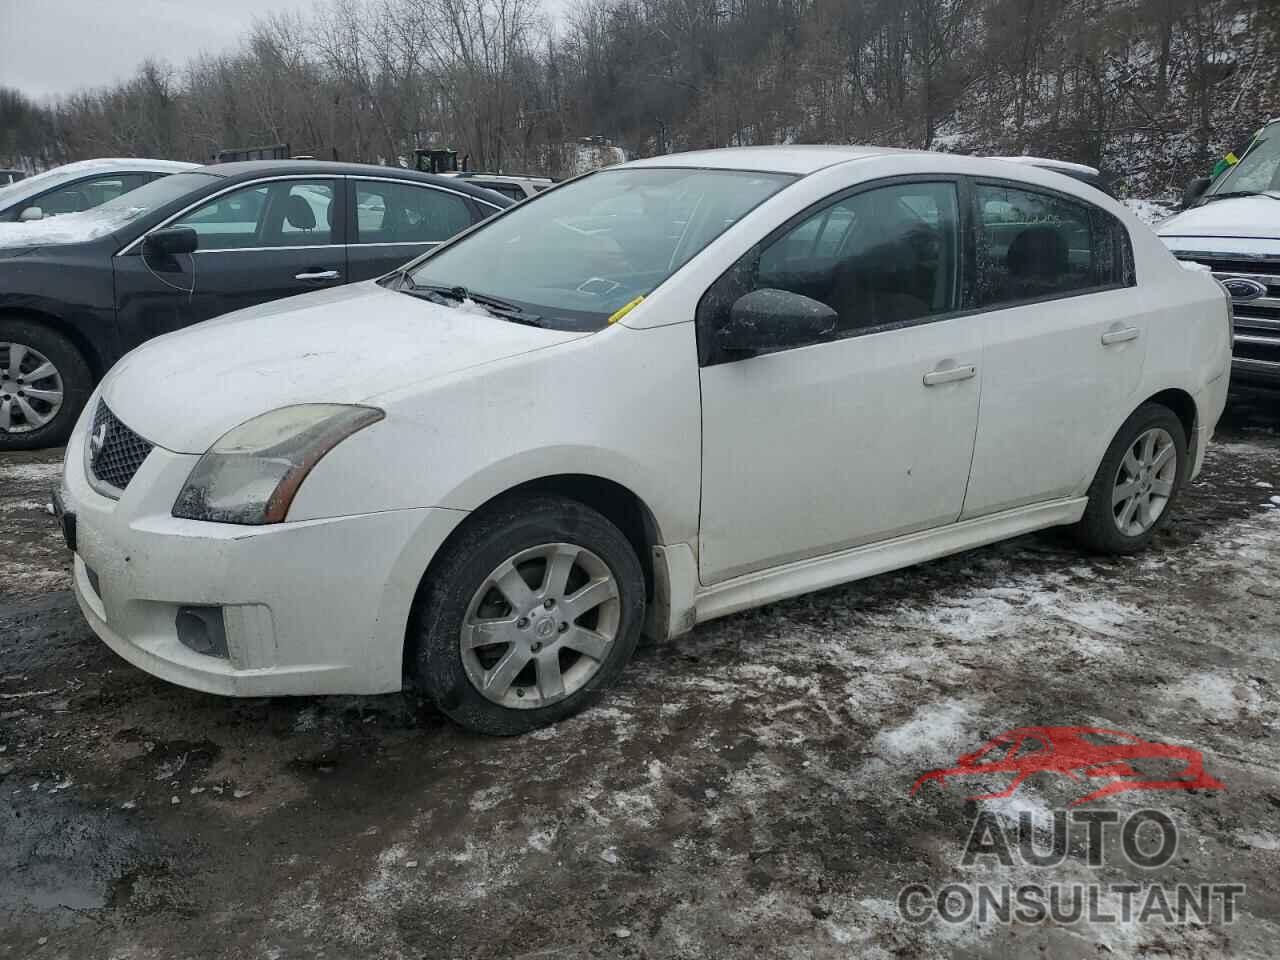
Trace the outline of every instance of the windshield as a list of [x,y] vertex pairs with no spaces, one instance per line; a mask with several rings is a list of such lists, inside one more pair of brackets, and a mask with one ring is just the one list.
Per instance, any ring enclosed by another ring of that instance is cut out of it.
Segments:
[[121,224],[165,205],[193,191],[219,181],[221,177],[205,173],[191,172],[164,176],[107,202],[96,208],[98,214]]
[[523,204],[423,262],[408,274],[413,286],[466,290],[481,302],[492,297],[536,317],[539,325],[568,330],[600,330],[615,312],[651,291],[744,215],[795,178],[782,174],[700,169],[632,168],[599,172],[540,196],[536,202]]
[[1214,195],[1240,192],[1255,193],[1280,191],[1280,124],[1272,124],[1260,133],[1251,148],[1237,164],[1223,173],[1205,194],[1206,199]]

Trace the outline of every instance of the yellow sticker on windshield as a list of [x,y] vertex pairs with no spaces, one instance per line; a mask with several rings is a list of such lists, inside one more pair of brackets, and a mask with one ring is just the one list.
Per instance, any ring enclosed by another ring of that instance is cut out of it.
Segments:
[[613,313],[608,319],[607,323],[611,325],[624,317],[645,299],[642,294],[626,304]]

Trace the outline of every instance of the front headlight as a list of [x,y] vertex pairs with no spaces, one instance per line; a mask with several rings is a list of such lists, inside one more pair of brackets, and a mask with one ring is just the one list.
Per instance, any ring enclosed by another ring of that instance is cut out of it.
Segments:
[[172,508],[173,517],[252,525],[282,522],[300,485],[314,466],[328,451],[351,434],[384,418],[384,411],[370,407],[334,404],[303,404],[281,408],[248,420],[224,434],[197,462]]

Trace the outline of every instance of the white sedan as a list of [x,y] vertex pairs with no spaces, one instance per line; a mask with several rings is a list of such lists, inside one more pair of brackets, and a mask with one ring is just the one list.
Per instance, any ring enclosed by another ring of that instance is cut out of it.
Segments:
[[92,628],[127,661],[177,684],[234,696],[392,692],[412,681],[458,722],[485,733],[516,734],[569,716],[619,677],[642,631],[667,639],[714,617],[1047,527],[1072,524],[1087,548],[1121,554],[1143,549],[1168,519],[1182,485],[1196,475],[1225,401],[1230,363],[1229,300],[1209,273],[1181,267],[1153,234],[1105,194],[1055,172],[993,160],[852,146],[730,149],[661,157],[594,172],[515,206],[386,278],[255,307],[147,342],[118,363],[91,398],[68,446],[59,506],[74,553],[75,593]]

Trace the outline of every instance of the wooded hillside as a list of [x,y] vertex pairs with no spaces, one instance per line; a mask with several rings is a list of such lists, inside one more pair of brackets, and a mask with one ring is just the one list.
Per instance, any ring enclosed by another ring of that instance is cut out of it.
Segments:
[[23,159],[40,166],[95,156],[132,155],[207,161],[218,148],[287,142],[294,153],[391,164],[410,154],[416,140],[454,147],[479,169],[558,174],[574,172],[576,138],[603,135],[633,156],[710,146],[791,142],[863,142],[1001,154],[1028,152],[1100,165],[1116,176],[1122,193],[1152,195],[1169,192],[1247,138],[1280,104],[1280,3],[1275,0],[582,0],[551,24],[536,0],[335,0],[304,15],[270,18],[247,27],[240,49],[185,64],[143,63],[129,82],[37,106],[17,91],[0,90],[0,164]]

